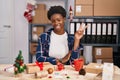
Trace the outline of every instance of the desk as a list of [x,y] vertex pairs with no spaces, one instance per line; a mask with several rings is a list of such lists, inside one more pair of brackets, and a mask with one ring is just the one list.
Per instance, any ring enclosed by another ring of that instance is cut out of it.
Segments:
[[[75,71],[73,67],[69,65],[65,65],[65,69],[61,71],[54,71],[53,74],[49,74],[47,77],[43,78],[39,79],[41,78],[35,78],[34,74],[26,74],[26,72],[22,73],[23,74],[19,77],[15,77],[13,73],[13,71],[4,71],[4,69],[10,67],[8,68],[12,68],[12,65],[8,64],[0,64],[0,80],[96,80],[96,76],[97,74],[90,73],[86,73],[86,75],[85,76],[81,75],[78,74],[78,71]],[[49,78],[49,76],[52,76],[52,78]],[[71,77],[68,79],[67,76]],[[117,80],[119,79],[115,79],[113,80]],[[68,76],[65,75],[66,73],[67,75]],[[120,75],[119,78],[120,80]],[[99,78],[98,80],[100,80]]]

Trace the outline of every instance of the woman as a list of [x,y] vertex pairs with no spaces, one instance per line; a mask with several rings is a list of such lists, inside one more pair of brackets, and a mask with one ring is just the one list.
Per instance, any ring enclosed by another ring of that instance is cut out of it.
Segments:
[[64,26],[65,21],[66,17],[66,13],[65,9],[61,6],[52,6],[49,10],[47,14],[49,20],[51,21],[53,28],[44,33],[40,35],[38,42],[38,44],[36,56],[36,60],[39,62],[49,62],[53,64],[56,64],[60,62],[61,63],[66,64],[70,64],[70,62],[77,58],[80,53],[81,46],[79,46],[80,42],[80,40],[83,36],[83,31],[84,33],[85,28],[80,27],[78,31],[77,30],[74,37],[71,36],[65,31]]

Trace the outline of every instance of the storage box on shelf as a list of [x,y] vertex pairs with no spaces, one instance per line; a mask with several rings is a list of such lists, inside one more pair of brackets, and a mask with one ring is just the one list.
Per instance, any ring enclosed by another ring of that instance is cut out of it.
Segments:
[[113,48],[111,47],[93,47],[93,61],[97,63],[111,62],[112,64],[113,60]]
[[75,15],[76,16],[93,16],[93,0],[75,0],[75,13],[74,11]]
[[35,16],[34,14],[32,23],[35,24],[45,24],[50,23],[50,22],[47,17],[47,13],[46,6],[45,4],[37,4],[37,8],[35,10]]
[[120,7],[119,3],[120,5],[120,0],[75,0],[75,16],[120,16],[120,8],[118,7]]
[[120,0],[94,0],[94,16],[120,16],[120,7],[119,9],[120,5]]

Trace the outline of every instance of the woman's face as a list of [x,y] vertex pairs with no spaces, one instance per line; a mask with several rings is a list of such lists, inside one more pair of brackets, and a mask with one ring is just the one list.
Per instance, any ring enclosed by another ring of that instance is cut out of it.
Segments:
[[64,29],[65,17],[64,17],[60,14],[54,14],[51,16],[51,20],[54,30],[54,32],[57,34],[63,34],[64,33]]

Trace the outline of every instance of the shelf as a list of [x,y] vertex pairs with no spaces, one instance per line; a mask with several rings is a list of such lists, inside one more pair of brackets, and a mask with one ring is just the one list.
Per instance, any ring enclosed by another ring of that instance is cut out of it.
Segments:
[[97,43],[98,44],[93,43],[91,44],[87,43],[89,44],[85,43],[80,43],[84,46],[107,46],[105,47],[112,46],[120,46],[120,45],[116,44],[103,44]]
[[83,19],[81,18],[88,19],[120,19],[120,16],[74,16],[73,19]]
[[37,27],[42,26],[46,26],[44,27],[52,25],[50,23],[42,24],[31,24],[33,23],[29,24],[32,28],[33,27],[35,26],[35,27],[39,26]]
[[38,41],[30,40],[28,40],[32,43],[38,43]]

